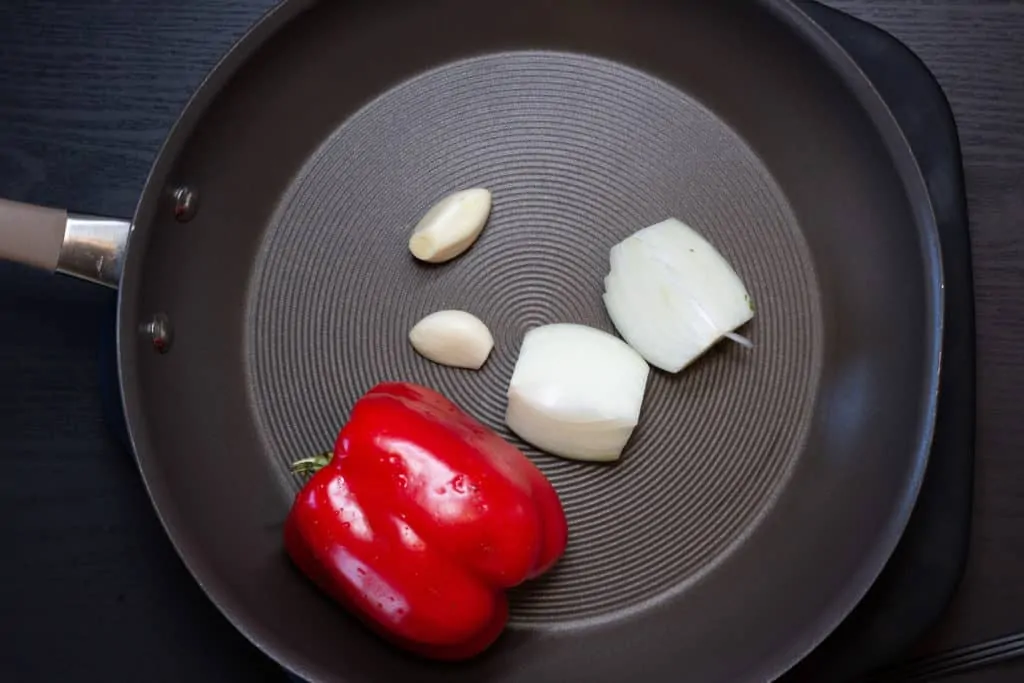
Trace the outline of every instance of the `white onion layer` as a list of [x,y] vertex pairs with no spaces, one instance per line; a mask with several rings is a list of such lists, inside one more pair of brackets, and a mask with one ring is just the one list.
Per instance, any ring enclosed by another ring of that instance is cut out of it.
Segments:
[[737,329],[752,319],[754,312],[751,298],[742,281],[724,257],[705,239],[682,221],[672,218],[643,229],[613,247],[610,253],[610,271],[605,280],[604,302],[613,323],[623,339],[653,366],[672,373],[682,370],[720,340],[726,337],[745,346],[753,346],[747,338],[736,334]]
[[597,329],[577,324],[553,324],[534,328],[525,335],[509,386],[506,425],[525,441],[550,454],[570,459],[592,461],[613,461],[619,459],[639,419],[650,367],[637,352],[617,337]]

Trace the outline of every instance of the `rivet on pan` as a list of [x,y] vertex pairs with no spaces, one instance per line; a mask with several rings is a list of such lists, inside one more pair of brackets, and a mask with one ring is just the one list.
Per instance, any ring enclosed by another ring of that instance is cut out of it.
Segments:
[[169,319],[165,314],[160,313],[154,316],[152,320],[140,326],[140,332],[147,337],[148,337],[154,349],[161,354],[169,352],[173,339],[173,333]]
[[174,201],[174,215],[177,220],[181,222],[186,222],[192,219],[196,214],[198,207],[198,196],[195,190],[187,186],[177,186],[172,192],[172,196]]

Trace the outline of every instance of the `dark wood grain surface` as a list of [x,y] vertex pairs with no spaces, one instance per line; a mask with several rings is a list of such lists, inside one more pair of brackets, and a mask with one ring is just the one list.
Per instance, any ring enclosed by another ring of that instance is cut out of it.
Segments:
[[[1024,630],[1024,375],[1024,63],[1024,3],[1001,0],[825,0],[827,4],[884,27],[911,47],[936,75],[952,104],[962,139],[974,256],[978,341],[978,427],[976,492],[971,555],[963,584],[945,619],[921,647],[922,652],[936,652]],[[140,193],[149,166],[173,120],[194,88],[232,42],[272,4],[274,0],[180,0],[171,4],[139,0],[0,0],[0,196],[68,207],[80,211],[129,217]],[[1024,680],[1024,663],[949,679],[956,682],[995,683]],[[98,306],[98,295],[80,294],[75,287],[55,286],[64,307]],[[79,406],[72,401],[69,408],[94,417],[87,424],[57,429],[70,444],[75,430],[96,431],[94,406]],[[1,396],[5,410],[33,398]],[[40,423],[30,438],[45,438],[50,430]]]

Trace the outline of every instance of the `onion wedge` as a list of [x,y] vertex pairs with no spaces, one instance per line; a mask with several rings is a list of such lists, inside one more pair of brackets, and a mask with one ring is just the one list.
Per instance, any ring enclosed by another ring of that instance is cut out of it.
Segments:
[[750,295],[740,278],[720,253],[706,240],[683,222],[673,218],[643,229],[613,247],[610,253],[610,271],[605,280],[604,303],[611,319],[622,338],[653,366],[671,373],[680,372],[724,337],[747,347],[754,346],[749,339],[735,331],[753,318],[754,310]]
[[553,324],[532,329],[525,335],[510,383],[505,421],[509,428],[525,441],[550,454],[574,460],[608,462],[618,460],[638,423],[650,367],[639,354],[615,336],[594,328],[573,324]]

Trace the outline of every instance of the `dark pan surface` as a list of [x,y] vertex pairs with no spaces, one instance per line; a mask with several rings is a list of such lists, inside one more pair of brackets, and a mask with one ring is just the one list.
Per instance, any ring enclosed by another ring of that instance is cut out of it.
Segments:
[[[857,75],[828,65],[833,46],[802,43],[791,23],[800,19],[781,3],[520,3],[323,3],[273,37],[221,92],[217,74],[204,88],[164,152],[138,214],[122,292],[121,345],[125,398],[141,467],[167,529],[194,574],[229,617],[259,645],[310,679],[330,681],[760,681],[775,677],[824,637],[859,599],[886,560],[910,511],[924,465],[934,405],[941,305],[936,241],[920,179],[873,93],[845,88]],[[653,373],[641,425],[622,463],[608,468],[556,460],[523,446],[559,488],[570,519],[570,549],[555,573],[516,592],[511,627],[495,649],[474,663],[446,668],[409,659],[373,638],[300,579],[280,551],[280,525],[298,483],[286,471],[287,462],[328,447],[356,397],[380,380],[412,380],[435,387],[501,432],[505,390],[523,333],[533,325],[570,320],[612,330],[599,296],[611,244],[670,215],[699,229],[731,260],[755,296],[754,351],[723,345],[677,378]],[[441,195],[471,186],[489,187],[496,201],[482,239],[463,258],[441,267],[419,267],[404,246],[413,223]],[[435,367],[414,354],[405,339],[410,326],[429,311],[453,307],[473,311],[492,327],[497,349],[479,374]],[[176,333],[172,351],[157,357],[136,335],[138,324],[156,312],[167,313]],[[171,218],[163,190],[177,181],[194,186],[202,200],[197,216],[184,225]]]
[[[525,626],[569,623],[586,618],[619,618],[642,603],[684,588],[746,533],[782,485],[806,440],[820,368],[822,329],[813,264],[785,198],[750,149],[707,110],[667,84],[613,63],[558,53],[515,53],[483,57],[446,66],[399,86],[355,115],[314,155],[283,199],[257,259],[249,301],[247,344],[253,400],[269,452],[290,490],[301,484],[287,472],[297,453],[323,451],[357,398],[381,379],[414,381],[434,387],[504,434],[505,393],[523,335],[531,327],[552,322],[580,322],[614,332],[601,300],[610,247],[634,231],[667,216],[683,216],[721,247],[751,286],[761,314],[749,330],[757,352],[725,344],[686,374],[655,373],[649,385],[643,420],[621,466],[599,467],[544,456],[517,440],[557,486],[568,512],[573,540],[567,556],[550,579],[530,587],[513,606],[515,622]],[[405,247],[411,227],[432,202],[457,188],[490,187],[495,201],[486,232],[467,255],[442,267],[418,266]],[[425,315],[447,307],[471,311],[490,326],[497,346],[482,372],[456,372],[421,359],[407,341],[408,330]]]

